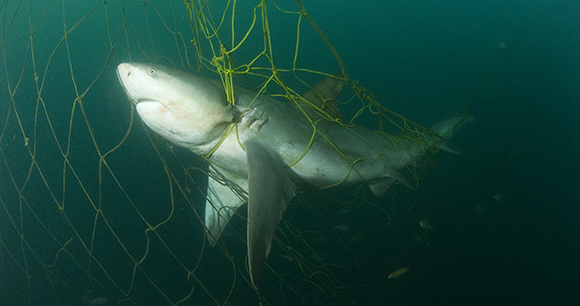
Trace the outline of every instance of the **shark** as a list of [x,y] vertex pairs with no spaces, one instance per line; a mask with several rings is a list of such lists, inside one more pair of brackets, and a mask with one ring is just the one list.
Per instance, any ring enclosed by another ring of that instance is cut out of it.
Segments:
[[209,163],[204,223],[209,244],[215,246],[227,224],[239,207],[247,203],[247,243],[249,275],[252,285],[258,290],[263,266],[269,254],[276,229],[289,203],[298,191],[359,184],[367,184],[375,196],[381,197],[392,184],[401,179],[398,171],[418,161],[427,151],[441,149],[452,151],[446,144],[458,127],[471,118],[467,116],[457,116],[443,120],[431,127],[429,131],[417,139],[390,135],[356,126],[338,123],[339,111],[334,100],[344,85],[344,79],[338,74],[326,77],[299,98],[297,103],[284,103],[269,96],[239,87],[233,87],[233,103],[228,102],[226,91],[221,81],[197,74],[155,64],[131,62],[119,64],[117,68],[118,79],[142,120],[150,129],[170,142],[203,157]]

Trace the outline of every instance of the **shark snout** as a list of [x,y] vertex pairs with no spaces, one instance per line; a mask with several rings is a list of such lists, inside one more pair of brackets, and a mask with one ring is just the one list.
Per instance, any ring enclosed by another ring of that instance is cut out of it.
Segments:
[[128,63],[122,63],[118,65],[117,69],[117,73],[119,77],[119,78],[124,77],[129,77],[131,74],[131,65]]
[[122,63],[117,66],[117,75],[121,85],[123,88],[128,98],[134,103],[136,103],[135,99],[132,96],[130,90],[129,92],[128,84],[129,86],[128,80],[131,75],[132,68],[133,66],[129,63]]

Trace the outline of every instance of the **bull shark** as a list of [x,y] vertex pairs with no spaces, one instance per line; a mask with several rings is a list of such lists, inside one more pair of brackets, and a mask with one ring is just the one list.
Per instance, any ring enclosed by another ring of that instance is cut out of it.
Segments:
[[456,128],[469,119],[465,116],[457,116],[437,123],[422,138],[413,140],[407,137],[397,137],[355,126],[345,126],[321,116],[321,110],[338,110],[332,101],[342,89],[344,82],[338,75],[327,77],[304,94],[300,103],[284,103],[266,95],[262,95],[234,86],[235,103],[228,103],[223,82],[195,74],[150,63],[121,63],[117,68],[118,78],[130,100],[135,104],[139,116],[149,128],[167,140],[205,158],[209,165],[205,210],[205,223],[207,238],[212,246],[216,244],[228,222],[241,205],[248,203],[247,230],[247,242],[249,273],[252,285],[258,289],[262,268],[270,251],[275,232],[289,201],[296,195],[297,191],[366,183],[378,198],[399,178],[397,171],[413,163],[429,150],[448,149],[445,144]]

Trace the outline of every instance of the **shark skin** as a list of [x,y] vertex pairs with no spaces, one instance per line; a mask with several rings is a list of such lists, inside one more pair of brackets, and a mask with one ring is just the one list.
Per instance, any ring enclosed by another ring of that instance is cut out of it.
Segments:
[[[129,98],[136,106],[136,110],[145,124],[162,137],[203,157],[210,163],[205,210],[205,223],[208,240],[214,247],[228,222],[241,205],[248,203],[247,242],[250,280],[255,288],[259,288],[262,267],[269,254],[275,232],[289,201],[293,198],[298,190],[312,190],[342,185],[368,184],[374,194],[380,197],[398,178],[397,171],[414,162],[429,150],[447,149],[445,143],[453,134],[454,130],[471,118],[464,116],[458,116],[439,122],[431,128],[432,133],[418,140],[390,136],[355,126],[347,127],[321,117],[306,103],[286,103],[238,87],[234,88],[235,101],[233,105],[227,102],[224,87],[220,81],[175,69],[148,63],[121,63],[117,69],[117,75]],[[338,111],[332,101],[343,87],[343,81],[336,77],[328,77],[302,96],[320,109]]]

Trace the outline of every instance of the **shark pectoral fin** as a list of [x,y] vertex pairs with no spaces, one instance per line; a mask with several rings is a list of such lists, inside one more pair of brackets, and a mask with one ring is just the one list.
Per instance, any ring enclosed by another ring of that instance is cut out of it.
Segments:
[[262,267],[270,251],[274,234],[288,203],[296,195],[296,187],[284,170],[284,164],[280,157],[274,153],[272,155],[259,144],[254,142],[245,142],[245,146],[248,164],[248,176],[249,184],[247,233],[248,255],[250,276],[253,286],[258,288]]
[[231,189],[238,186],[231,187],[223,183],[221,183],[209,176],[208,179],[207,195],[205,207],[205,223],[208,241],[212,247],[215,246],[227,224],[238,208],[245,203],[245,199]]
[[383,196],[384,194],[388,189],[396,180],[394,177],[387,177],[381,179],[368,182],[367,184],[370,188],[375,197],[379,198]]

